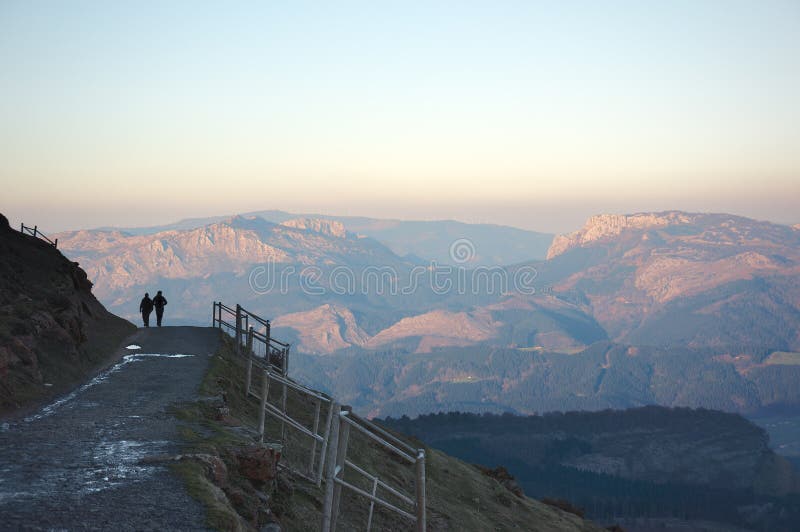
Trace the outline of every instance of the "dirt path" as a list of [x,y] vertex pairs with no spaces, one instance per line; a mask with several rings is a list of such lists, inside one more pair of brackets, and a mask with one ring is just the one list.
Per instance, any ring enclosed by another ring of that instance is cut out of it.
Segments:
[[204,530],[205,513],[202,506],[187,495],[179,479],[162,465],[142,465],[139,460],[147,456],[180,452],[176,419],[167,412],[174,402],[192,400],[218,342],[218,330],[188,326],[141,329],[129,338],[128,343],[139,345],[142,349],[120,352],[120,362],[74,392],[20,421],[0,424],[0,530]]

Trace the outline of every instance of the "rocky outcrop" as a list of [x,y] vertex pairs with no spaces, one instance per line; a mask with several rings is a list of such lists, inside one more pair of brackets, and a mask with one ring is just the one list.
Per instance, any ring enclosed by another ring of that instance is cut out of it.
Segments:
[[[800,306],[800,286],[796,281],[800,272],[800,233],[790,227],[726,214],[672,213],[594,216],[580,231],[556,238],[549,252],[550,260],[540,266],[544,274],[562,277],[553,286],[555,294],[566,294],[587,304],[586,308],[614,340],[652,345],[673,344],[695,346],[722,346],[751,344],[759,329],[771,328],[777,334],[763,335],[768,345],[788,349],[799,345],[793,333]],[[786,325],[773,327],[767,323],[786,321]],[[746,312],[741,303],[746,300],[750,309]],[[760,313],[770,318],[752,319]]]
[[358,325],[354,316],[350,310],[343,306],[331,304],[325,304],[308,311],[285,314],[273,320],[272,325],[274,329],[283,328],[290,328],[296,331],[299,341],[296,347],[300,352],[312,354],[326,354],[355,345],[360,346],[365,344],[370,336]]
[[605,240],[618,236],[624,231],[631,229],[641,229],[658,228],[667,226],[693,223],[698,215],[674,211],[661,213],[642,213],[630,215],[610,214],[602,214],[593,216],[589,218],[582,229],[566,235],[556,235],[547,253],[547,259],[553,258],[573,248],[582,246],[593,242]]
[[411,349],[419,353],[426,353],[438,348],[452,346],[463,346],[488,340],[496,336],[502,324],[493,319],[490,311],[482,309],[471,312],[456,312],[437,310],[404,318],[371,336],[359,326],[352,312],[342,305],[325,304],[311,310],[282,315],[272,321],[273,331],[282,328],[292,329],[299,341],[296,348],[301,352],[312,354],[327,354],[354,346],[370,349],[377,349],[400,342],[408,342]]
[[245,478],[256,484],[260,484],[274,480],[277,476],[280,453],[274,448],[257,445],[239,449],[236,453],[238,464],[239,473]]
[[420,338],[415,351],[420,353],[429,352],[435,348],[451,346],[462,346],[485,341],[497,335],[500,324],[492,318],[491,312],[480,309],[474,312],[454,312],[443,310],[437,310],[414,316],[404,318],[372,337],[366,345],[370,348],[374,348],[409,338]]
[[299,218],[288,220],[281,223],[282,226],[319,233],[324,235],[339,238],[344,238],[347,236],[344,224],[338,221],[314,218]]
[[4,217],[0,219],[0,414],[8,413],[62,391],[68,386],[75,383],[105,360],[121,340],[135,329],[133,325],[109,313],[91,293],[92,284],[77,263],[69,261],[54,247],[37,238],[12,230]]

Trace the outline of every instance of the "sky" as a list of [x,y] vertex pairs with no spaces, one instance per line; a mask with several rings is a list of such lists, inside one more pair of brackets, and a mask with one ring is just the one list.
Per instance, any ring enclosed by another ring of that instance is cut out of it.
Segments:
[[332,214],[499,223],[549,232],[574,231],[589,214],[677,209],[734,213],[784,223],[800,223],[800,2],[792,0],[551,1],[414,1],[106,2],[1,0],[0,13],[0,210],[11,219],[55,230],[115,225],[146,226],[192,217],[271,209]]

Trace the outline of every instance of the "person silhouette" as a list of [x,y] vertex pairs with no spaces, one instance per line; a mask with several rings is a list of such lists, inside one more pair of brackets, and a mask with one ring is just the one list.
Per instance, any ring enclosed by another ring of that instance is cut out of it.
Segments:
[[168,303],[166,299],[162,294],[160,289],[155,296],[152,301],[155,308],[157,321],[157,326],[161,328],[164,308]]
[[145,293],[144,297],[141,301],[139,311],[141,312],[143,321],[144,327],[149,327],[149,317],[153,309],[154,305],[153,300],[150,300],[149,293]]

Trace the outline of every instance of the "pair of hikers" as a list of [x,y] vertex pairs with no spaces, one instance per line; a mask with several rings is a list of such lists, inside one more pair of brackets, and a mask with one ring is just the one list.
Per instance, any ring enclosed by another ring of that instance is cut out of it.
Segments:
[[156,312],[157,326],[161,327],[164,308],[167,304],[167,300],[163,295],[161,290],[159,290],[154,298],[150,298],[148,293],[146,293],[140,304],[140,311],[142,316],[144,327],[149,327],[149,316],[154,308]]

